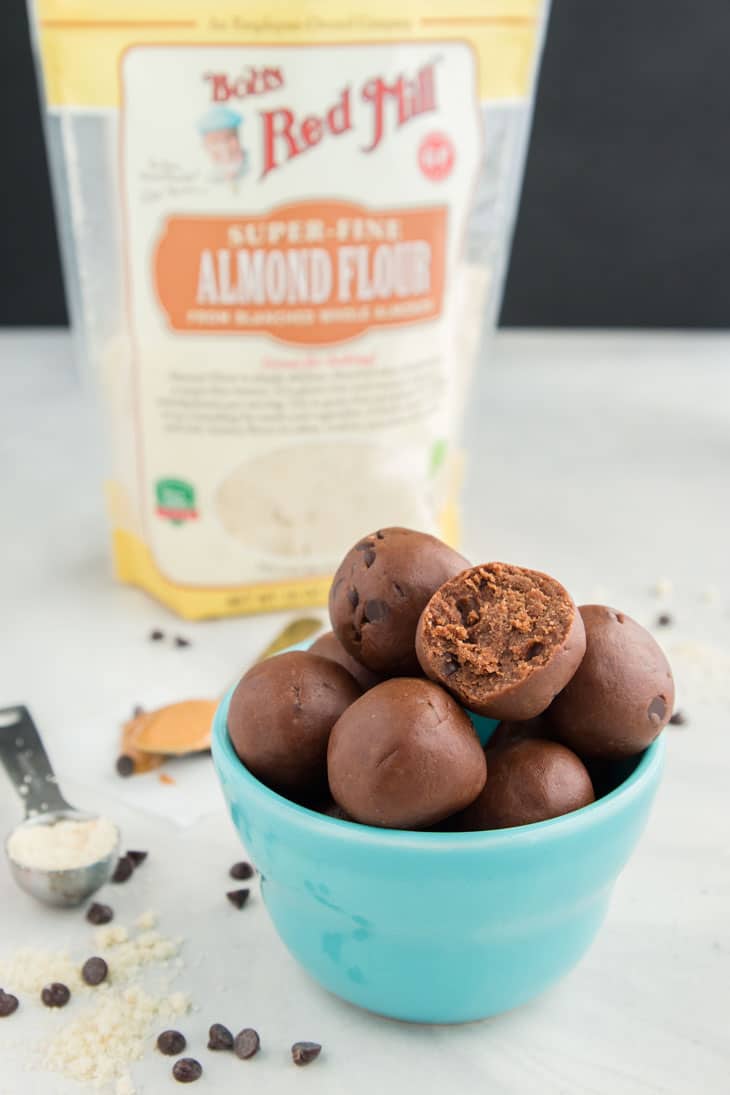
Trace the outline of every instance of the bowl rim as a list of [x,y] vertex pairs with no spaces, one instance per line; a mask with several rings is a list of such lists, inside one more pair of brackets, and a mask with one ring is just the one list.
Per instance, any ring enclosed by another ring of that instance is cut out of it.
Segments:
[[277,813],[283,822],[339,843],[410,849],[426,854],[441,851],[478,851],[523,845],[527,846],[566,837],[578,831],[601,826],[623,812],[655,786],[661,773],[665,749],[663,731],[641,754],[634,770],[618,787],[589,805],[558,817],[517,827],[473,832],[438,832],[381,828],[331,817],[291,801],[265,785],[246,768],[235,752],[228,733],[227,714],[235,684],[221,700],[214,717],[211,736],[213,761],[220,778],[223,767],[234,780],[271,812]]

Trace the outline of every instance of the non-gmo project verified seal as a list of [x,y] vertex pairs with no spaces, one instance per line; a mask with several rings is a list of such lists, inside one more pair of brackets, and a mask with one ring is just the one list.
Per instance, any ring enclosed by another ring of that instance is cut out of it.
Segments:
[[155,492],[157,504],[156,509],[158,516],[168,519],[173,525],[180,525],[187,521],[196,520],[199,515],[196,508],[195,489],[192,484],[180,479],[168,478],[156,481]]

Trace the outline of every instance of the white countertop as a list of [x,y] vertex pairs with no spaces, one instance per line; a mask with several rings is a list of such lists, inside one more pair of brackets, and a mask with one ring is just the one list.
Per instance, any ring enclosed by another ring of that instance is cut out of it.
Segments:
[[[656,1095],[727,1095],[730,1082],[730,734],[728,728],[730,681],[730,335],[501,333],[491,361],[480,369],[468,418],[464,552],[475,558],[501,558],[551,571],[581,600],[607,600],[650,625],[659,611],[670,611],[677,623],[659,634],[674,661],[687,726],[669,729],[666,775],[645,836],[618,884],[607,922],[585,960],[554,991],[511,1014],[458,1028],[408,1026],[364,1014],[325,994],[302,973],[277,939],[257,895],[238,913],[224,899],[229,864],[242,853],[202,759],[186,770],[175,787],[162,788],[155,776],[133,789],[111,771],[119,725],[136,702],[150,706],[195,694],[214,695],[279,631],[282,616],[185,624],[138,592],[111,581],[101,494],[101,459],[94,411],[80,391],[67,336],[54,332],[0,335],[0,606],[0,706],[23,701],[32,709],[71,801],[107,809],[123,827],[126,846],[150,849],[150,860],[128,884],[104,891],[124,924],[149,907],[158,910],[164,933],[187,937],[176,987],[190,992],[197,1010],[180,1023],[206,1070],[197,1091],[229,1092],[245,1084],[278,1095],[305,1088],[320,1095],[486,1093],[490,1095]],[[0,862],[0,958],[18,946],[69,947],[82,958],[91,952],[87,926],[79,912],[50,913],[16,890]],[[44,1038],[71,1014],[52,1016],[30,1001],[12,1019],[0,1020],[1,1095],[64,1095],[81,1089],[56,1076],[26,1071],[27,1051],[15,1044]],[[259,1029],[265,1049],[259,1060],[240,1067],[202,1049],[204,1032],[213,1020]],[[199,782],[214,811],[186,828],[151,813],[162,792],[178,797],[180,815]],[[152,1052],[132,1071],[140,1093],[168,1090],[169,1061]],[[324,1043],[323,1057],[304,1071],[291,1067],[287,1047],[300,1037]],[[185,651],[146,641],[152,626],[193,639]],[[0,832],[20,818],[17,798],[5,787],[0,795]]]

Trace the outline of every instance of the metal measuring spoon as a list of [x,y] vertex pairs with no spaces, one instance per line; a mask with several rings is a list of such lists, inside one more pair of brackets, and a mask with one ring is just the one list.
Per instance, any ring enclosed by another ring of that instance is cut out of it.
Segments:
[[37,729],[27,708],[21,705],[0,710],[0,759],[25,806],[25,820],[10,833],[5,843],[5,851],[15,880],[23,890],[45,903],[57,906],[74,906],[83,902],[109,879],[119,854],[119,832],[115,845],[104,858],[83,867],[57,870],[29,867],[12,858],[8,844],[14,834],[24,828],[44,825],[53,826],[63,820],[86,821],[95,820],[99,815],[77,810],[64,799]]

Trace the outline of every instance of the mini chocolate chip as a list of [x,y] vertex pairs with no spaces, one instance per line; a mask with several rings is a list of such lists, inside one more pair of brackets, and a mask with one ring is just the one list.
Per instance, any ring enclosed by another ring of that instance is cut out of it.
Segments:
[[368,547],[368,550],[364,552],[363,558],[366,568],[369,568],[374,562],[376,558],[376,553],[374,549]]
[[115,869],[111,877],[111,881],[115,883],[122,883],[127,881],[133,873],[134,869],[134,861],[126,855],[119,858]]
[[526,653],[526,659],[531,660],[539,655],[544,649],[544,644],[540,642],[533,642],[529,647]]
[[54,982],[44,987],[41,993],[41,999],[44,1005],[48,1007],[64,1007],[68,1002],[71,995],[70,991],[66,985],[58,982]]
[[157,1039],[157,1047],[159,1051],[165,1055],[174,1056],[183,1052],[187,1044],[185,1036],[180,1031],[168,1029],[160,1033]]
[[621,612],[615,612],[615,619],[619,624],[623,624],[625,621],[625,615]]
[[185,648],[191,646],[191,641],[185,637],[179,636],[175,636],[174,643],[175,647],[180,648]]
[[254,1056],[258,1051],[260,1047],[260,1040],[259,1035],[255,1029],[249,1028],[244,1028],[235,1037],[233,1046],[234,1052],[240,1059],[248,1059]]
[[129,777],[134,774],[135,766],[133,758],[126,754],[122,754],[117,758],[116,765],[116,770],[118,775],[124,778]]
[[179,1082],[184,1083],[196,1082],[202,1074],[202,1066],[198,1061],[192,1058],[182,1058],[173,1064],[172,1073],[173,1077]]
[[448,656],[445,660],[442,666],[442,671],[445,677],[449,677],[457,672],[460,668],[460,664],[454,656]]
[[356,588],[351,587],[346,594],[348,601],[353,609],[356,608],[359,602],[359,594]]
[[110,906],[94,902],[91,904],[86,913],[86,918],[88,922],[94,925],[103,925],[108,923],[113,919],[114,913]]
[[383,540],[385,539],[385,535],[383,531],[379,529],[376,533],[376,538],[379,540]]
[[657,627],[667,627],[671,626],[674,622],[673,618],[670,614],[666,613],[662,613],[657,617],[656,624]]
[[681,726],[686,724],[688,720],[686,716],[683,711],[679,710],[672,714],[669,720],[669,725]]
[[132,711],[132,718],[138,718],[145,713],[145,708],[139,704],[135,704]]
[[240,880],[246,880],[252,878],[255,873],[253,866],[248,861],[240,861],[233,864],[228,872],[233,879]]
[[146,859],[148,855],[148,852],[139,850],[127,850],[126,855],[132,862],[135,868],[142,864]]
[[238,909],[243,908],[247,901],[250,893],[250,889],[245,888],[227,892],[226,895],[227,899]]
[[390,614],[390,609],[388,605],[385,601],[377,599],[371,599],[366,602],[363,619],[369,622],[378,622],[384,620]]
[[648,717],[653,722],[659,722],[663,719],[666,712],[666,702],[663,696],[659,695],[653,698],[648,708]]
[[84,964],[81,971],[81,976],[85,983],[91,986],[96,986],[103,982],[106,978],[108,973],[108,966],[105,960],[97,955],[88,959]]
[[232,1049],[234,1041],[233,1036],[230,1030],[222,1024],[218,1023],[213,1023],[209,1029],[209,1039],[207,1048],[214,1051]]
[[0,989],[0,1018],[8,1017],[18,1009],[19,1001],[17,997]]
[[312,1042],[303,1041],[294,1043],[291,1048],[293,1063],[299,1066],[308,1064],[319,1056],[322,1048],[320,1044]]
[[162,630],[157,629],[150,631],[149,637],[150,641],[156,642],[161,641],[164,637],[164,633]]

